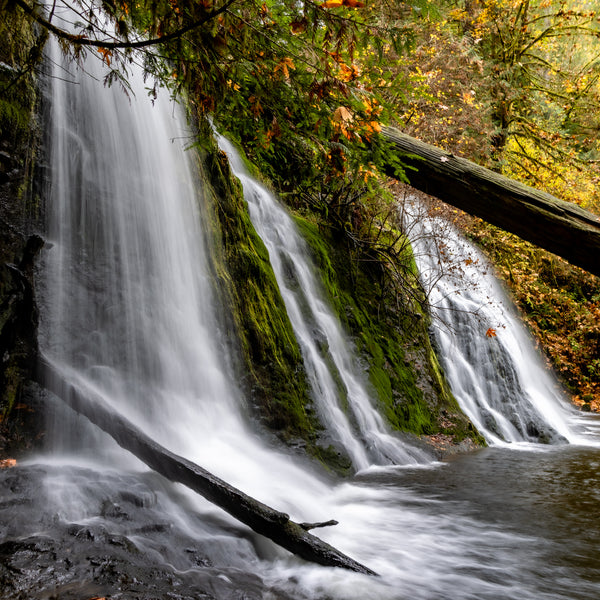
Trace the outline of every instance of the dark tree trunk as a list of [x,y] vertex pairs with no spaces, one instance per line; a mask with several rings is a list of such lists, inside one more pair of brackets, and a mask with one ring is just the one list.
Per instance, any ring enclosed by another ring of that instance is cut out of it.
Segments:
[[275,510],[226,483],[199,466],[171,452],[154,441],[124,418],[105,409],[101,400],[86,390],[85,394],[73,384],[65,380],[48,362],[41,359],[37,372],[38,382],[61,399],[73,409],[110,435],[120,446],[129,451],[151,468],[173,482],[182,483],[215,504],[258,533],[265,536],[284,548],[306,560],[327,566],[340,567],[365,574],[376,575],[373,571],[352,559],[308,532],[307,528],[318,526],[323,524],[301,524],[291,521],[288,515]]
[[[383,130],[383,136],[394,144],[403,163],[417,171],[407,170],[406,174],[412,186],[499,227],[560,256],[595,275],[600,276],[600,218],[576,205],[530,187],[411,137],[390,126]],[[389,174],[395,176],[390,167]]]

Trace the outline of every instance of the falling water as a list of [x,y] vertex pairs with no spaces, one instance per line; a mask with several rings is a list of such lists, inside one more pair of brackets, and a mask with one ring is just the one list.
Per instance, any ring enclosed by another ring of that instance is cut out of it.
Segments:
[[[487,598],[497,600],[596,600],[600,589],[595,557],[600,463],[596,454],[514,453],[497,448],[442,464],[377,467],[365,470],[351,480],[325,479],[312,468],[258,438],[244,423],[234,376],[228,364],[213,292],[197,182],[180,138],[187,135],[178,109],[161,96],[152,108],[140,74],[131,74],[135,99],[103,86],[101,65],[86,62],[87,75],[61,69],[51,83],[49,232],[41,278],[42,351],[60,374],[83,392],[90,390],[116,412],[126,415],[155,439],[299,521],[339,520],[339,525],[318,535],[381,574],[376,578],[306,564],[253,533],[204,500],[156,476],[66,409],[58,420],[55,441],[75,431],[58,456],[47,453],[0,474],[0,568],[3,598],[210,597],[220,600],[247,599],[426,600]],[[577,490],[576,503],[564,490]]]
[[[52,178],[48,196],[50,249],[47,254],[44,289],[47,306],[44,312],[41,344],[44,354],[65,377],[76,377],[78,386],[93,388],[104,397],[108,405],[138,423],[152,426],[157,436],[182,450],[204,431],[210,431],[222,423],[235,420],[236,391],[225,358],[210,283],[210,275],[200,217],[202,205],[193,168],[183,146],[187,136],[179,110],[162,97],[153,108],[151,102],[130,101],[118,87],[102,89],[103,67],[97,59],[86,61],[86,74],[63,75],[52,81],[50,152]],[[139,69],[134,69],[130,78],[132,94],[139,99],[147,95]]]
[[[252,221],[268,250],[271,262],[293,327],[301,348],[314,399],[330,435],[337,436],[336,441],[351,458],[355,467],[361,469],[371,464],[402,464],[428,460],[423,452],[402,442],[388,431],[381,416],[374,408],[364,374],[351,350],[351,344],[327,300],[308,249],[289,214],[270,192],[247,173],[238,153],[231,143],[222,136],[218,136],[219,145],[227,153],[234,173],[241,181]],[[343,409],[343,405],[348,405],[348,414]]]
[[560,441],[582,442],[586,439],[574,424],[577,412],[570,408],[556,379],[536,351],[532,340],[485,257],[443,219],[427,216],[423,207],[416,200],[405,203],[403,216],[409,231],[424,286],[427,290],[436,320],[435,333],[446,374],[453,392],[463,409],[490,443],[541,442],[548,443]]

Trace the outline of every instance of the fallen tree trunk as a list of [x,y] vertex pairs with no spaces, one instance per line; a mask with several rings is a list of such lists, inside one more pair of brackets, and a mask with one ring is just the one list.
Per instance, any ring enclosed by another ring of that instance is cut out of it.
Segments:
[[[385,127],[382,132],[383,136],[393,143],[403,164],[410,168],[405,173],[413,187],[446,202],[556,254],[595,275],[600,276],[600,218],[576,205],[530,187],[411,137],[392,127]],[[388,174],[396,176],[391,167]]]
[[112,437],[121,447],[129,451],[151,468],[171,481],[183,484],[218,506],[259,534],[263,535],[284,548],[306,560],[326,566],[338,567],[373,576],[377,574],[308,532],[305,525],[290,520],[287,514],[277,511],[245,494],[194,463],[171,452],[150,438],[126,419],[106,409],[99,397],[88,391],[83,392],[73,383],[64,379],[48,361],[41,359],[35,377],[40,384]]

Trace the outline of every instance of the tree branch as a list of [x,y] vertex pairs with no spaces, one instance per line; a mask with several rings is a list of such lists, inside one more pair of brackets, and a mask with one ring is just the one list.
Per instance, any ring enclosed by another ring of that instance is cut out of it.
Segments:
[[220,8],[216,9],[190,24],[169,34],[156,38],[145,40],[141,40],[133,42],[129,41],[120,41],[98,40],[89,39],[82,35],[69,33],[56,26],[37,12],[36,7],[32,7],[24,0],[14,0],[15,3],[27,14],[46,29],[58,37],[76,45],[83,46],[91,46],[110,50],[117,49],[137,49],[169,42],[173,40],[181,37],[187,33],[205,24],[226,11],[226,10],[238,0],[229,0],[223,4]]

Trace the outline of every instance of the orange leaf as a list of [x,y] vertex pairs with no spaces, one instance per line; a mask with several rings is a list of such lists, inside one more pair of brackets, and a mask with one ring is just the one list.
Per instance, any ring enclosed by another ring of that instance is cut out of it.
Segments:
[[295,66],[293,62],[289,57],[285,57],[276,65],[274,69],[274,73],[281,71],[285,79],[289,79],[289,69],[295,69]]
[[325,0],[327,1],[323,2],[321,6],[324,8],[331,8],[340,7],[344,4],[343,0]]
[[370,130],[378,133],[382,131],[382,127],[380,123],[376,121],[370,121],[368,125],[368,129]]
[[11,468],[16,466],[18,462],[14,459],[2,459],[4,460],[0,460],[0,469]]
[[492,328],[488,328],[488,329],[486,332],[486,336],[490,338],[495,337],[496,337],[496,329]]
[[101,54],[103,62],[105,62],[107,66],[110,66],[111,61],[112,53],[109,49],[100,47],[98,49],[97,47],[97,52]]

